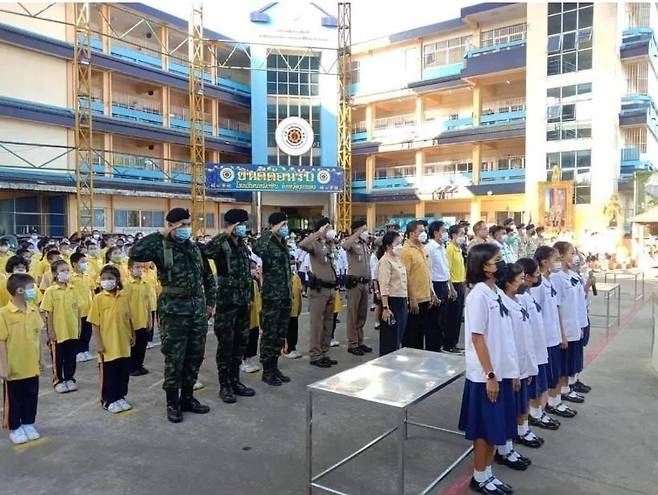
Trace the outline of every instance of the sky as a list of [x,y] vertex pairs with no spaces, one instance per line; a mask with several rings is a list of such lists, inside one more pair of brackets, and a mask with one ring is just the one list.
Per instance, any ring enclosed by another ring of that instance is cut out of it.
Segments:
[[[352,42],[367,40],[421,26],[459,17],[460,9],[464,6],[479,3],[481,1],[463,0],[405,0],[401,2],[389,0],[352,0]],[[205,0],[204,5],[204,26],[239,41],[250,41],[250,28],[249,13],[271,3],[267,0]],[[189,19],[191,2],[184,0],[157,0],[143,3],[185,19]],[[337,1],[315,0],[317,4],[327,11],[335,15],[337,11]],[[306,0],[282,0],[293,5]]]

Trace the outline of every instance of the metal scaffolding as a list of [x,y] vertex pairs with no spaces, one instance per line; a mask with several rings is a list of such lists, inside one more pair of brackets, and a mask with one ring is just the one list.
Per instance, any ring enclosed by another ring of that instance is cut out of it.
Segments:
[[351,2],[338,2],[338,66],[339,80],[338,127],[338,164],[343,171],[344,185],[343,192],[338,194],[337,205],[338,212],[337,219],[337,225],[340,230],[346,232],[350,231],[352,215],[352,185],[351,127],[351,114],[352,100],[350,92],[351,78]]
[[200,2],[193,2],[189,25],[189,98],[191,177],[192,227],[194,235],[205,234],[206,223],[205,218],[206,184],[205,173],[205,130],[204,98],[203,19],[202,6]]
[[92,140],[92,84],[91,61],[91,38],[90,7],[88,2],[74,4],[75,20],[74,55],[73,59],[75,126],[75,162],[77,206],[77,232],[92,231],[94,227],[93,151]]

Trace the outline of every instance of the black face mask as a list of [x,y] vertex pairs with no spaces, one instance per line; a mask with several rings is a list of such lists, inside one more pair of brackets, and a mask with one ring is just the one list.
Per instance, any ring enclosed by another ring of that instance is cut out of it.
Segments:
[[497,277],[500,277],[502,275],[505,268],[506,264],[504,260],[501,260],[496,263],[496,273]]
[[539,287],[541,285],[542,281],[542,275],[540,274],[537,279],[537,282],[533,283],[532,286],[533,287]]

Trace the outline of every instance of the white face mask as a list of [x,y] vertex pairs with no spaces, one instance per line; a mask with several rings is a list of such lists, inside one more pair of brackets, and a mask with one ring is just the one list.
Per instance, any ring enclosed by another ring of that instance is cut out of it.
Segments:
[[562,270],[562,263],[559,261],[554,261],[552,267],[553,271],[558,271]]
[[401,252],[402,252],[403,248],[402,244],[399,244],[393,247],[393,254],[396,256],[400,256]]
[[100,280],[100,285],[103,290],[111,291],[111,290],[115,289],[116,285],[116,281],[114,280]]
[[421,243],[425,243],[427,241],[427,237],[428,237],[426,232],[421,232],[418,237],[418,241]]
[[333,229],[331,229],[326,232],[326,239],[330,240],[334,240],[336,236],[336,231]]
[[369,234],[366,230],[366,232],[362,232],[360,235],[361,240],[366,241],[369,239]]
[[67,283],[69,280],[69,272],[67,271],[63,272],[61,272],[57,273],[57,281],[63,283]]
[[17,268],[12,272],[15,274],[23,274],[27,273],[26,269],[22,268]]

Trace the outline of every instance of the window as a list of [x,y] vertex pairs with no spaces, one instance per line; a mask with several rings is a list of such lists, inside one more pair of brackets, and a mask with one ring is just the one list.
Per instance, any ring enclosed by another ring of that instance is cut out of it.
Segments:
[[360,81],[360,61],[356,60],[351,62],[351,83],[354,84],[358,84]]
[[549,3],[547,51],[548,55],[547,66],[547,75],[552,75],[592,69],[592,45],[593,7],[591,3],[571,3],[557,4]]
[[504,44],[520,40],[526,39],[526,23],[518,24],[481,32],[480,45],[482,48]]
[[318,96],[319,92],[319,57],[315,56],[299,55],[289,55],[273,54],[268,56],[267,61],[267,78],[268,94],[304,96]]
[[586,138],[591,137],[591,116],[592,112],[591,101],[591,83],[579,84],[547,89],[547,141]]
[[160,228],[164,226],[164,211],[132,210],[128,210],[116,209],[114,212],[114,226],[122,228]]
[[471,36],[463,36],[424,45],[423,50],[423,67],[426,68],[438,67],[463,62],[463,58],[470,47],[471,41]]
[[[104,208],[94,208],[94,219],[93,224],[95,228],[101,229],[105,228],[105,212]],[[83,224],[87,225],[90,219],[89,216],[89,212],[87,208],[84,208],[82,214],[82,218]]]
[[578,150],[576,151],[556,152],[547,154],[546,163],[548,179],[552,181],[552,170],[555,165],[560,166],[561,175],[560,180],[574,180],[574,204],[589,204],[591,201],[591,150]]
[[206,228],[209,229],[214,229],[215,227],[215,214],[213,213],[206,213],[205,218]]

